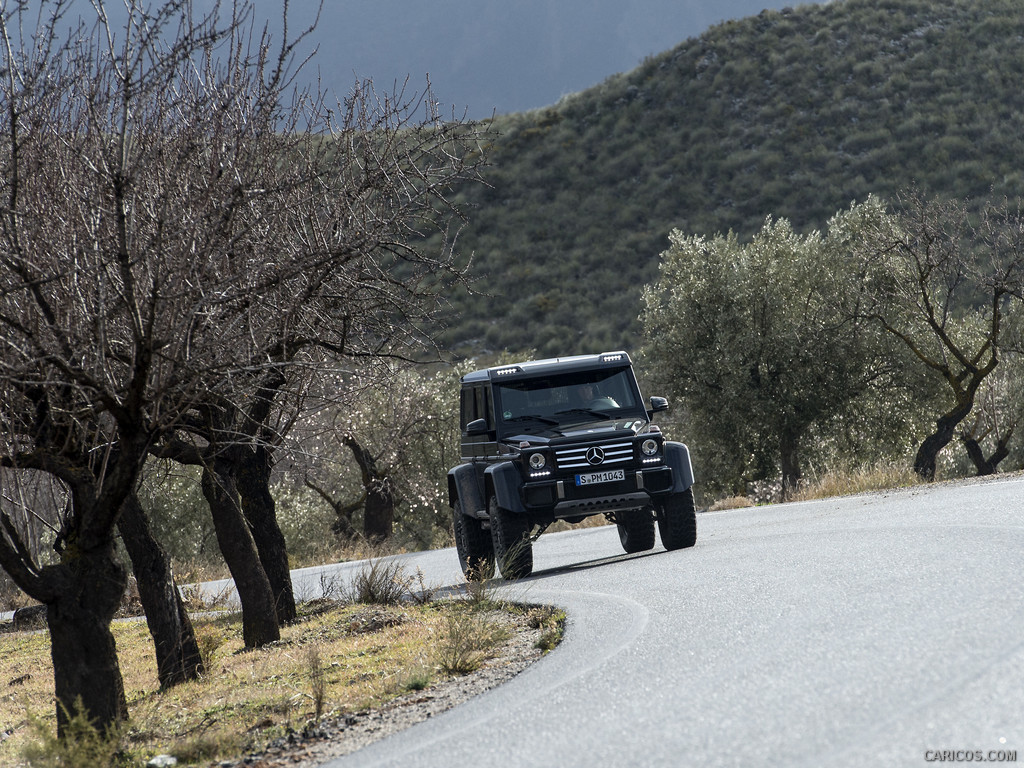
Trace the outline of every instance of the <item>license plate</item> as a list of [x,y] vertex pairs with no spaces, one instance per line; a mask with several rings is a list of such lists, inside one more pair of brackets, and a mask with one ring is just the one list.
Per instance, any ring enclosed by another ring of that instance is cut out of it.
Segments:
[[615,470],[576,475],[576,485],[580,486],[625,480],[625,475],[624,470]]

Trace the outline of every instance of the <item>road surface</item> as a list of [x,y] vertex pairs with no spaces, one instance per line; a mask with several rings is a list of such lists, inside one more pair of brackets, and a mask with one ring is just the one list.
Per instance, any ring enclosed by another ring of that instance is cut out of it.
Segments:
[[[936,485],[910,490],[699,515],[698,545],[690,550],[622,556],[614,526],[542,536],[535,546],[535,575],[506,588],[509,597],[564,606],[570,618],[562,645],[510,682],[442,715],[326,765],[335,768],[358,766],[509,768],[519,766],[915,766],[957,762],[1024,763],[1024,476],[963,485]],[[458,583],[460,575],[452,549],[403,557],[407,569],[421,568],[429,584]],[[296,594],[315,597],[324,579],[347,579],[358,566],[350,565],[296,572]]]

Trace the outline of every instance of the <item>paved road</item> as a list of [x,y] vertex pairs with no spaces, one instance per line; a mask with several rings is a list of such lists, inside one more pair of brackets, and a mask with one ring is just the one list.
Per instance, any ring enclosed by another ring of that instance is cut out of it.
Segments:
[[[1019,478],[700,515],[698,544],[693,550],[623,556],[613,527],[546,536],[535,545],[537,574],[509,588],[516,597],[564,605],[570,617],[563,645],[512,681],[442,715],[328,765],[424,767],[613,766],[924,766],[942,750],[977,751],[987,759],[1012,750],[1024,761],[1024,480]],[[447,550],[408,557],[407,567],[420,567],[434,584],[459,579],[453,551]],[[320,570],[297,573],[298,592],[317,593]]]

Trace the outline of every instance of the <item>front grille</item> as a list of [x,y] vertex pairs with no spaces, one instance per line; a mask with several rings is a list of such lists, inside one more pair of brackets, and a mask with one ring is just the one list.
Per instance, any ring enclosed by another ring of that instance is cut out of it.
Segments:
[[[633,445],[631,441],[623,443],[588,445],[562,449],[555,451],[557,466],[562,469],[598,468],[610,465],[628,462],[633,459]],[[587,452],[592,448],[598,448],[605,454],[602,462],[595,464],[588,461]]]

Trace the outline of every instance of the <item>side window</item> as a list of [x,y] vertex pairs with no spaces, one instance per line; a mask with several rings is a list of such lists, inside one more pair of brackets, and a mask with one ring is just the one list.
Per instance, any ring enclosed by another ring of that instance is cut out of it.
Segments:
[[492,395],[490,387],[482,386],[475,389],[475,411],[474,418],[482,418],[486,419],[489,431],[494,429],[494,422],[492,404]]
[[474,418],[473,414],[475,405],[474,398],[474,390],[468,389],[462,389],[460,392],[460,430],[465,431],[466,427]]
[[460,393],[460,427],[463,432],[469,423],[480,418],[486,419],[489,431],[494,429],[494,421],[492,403],[492,394],[489,386],[477,386],[470,388],[462,389]]

